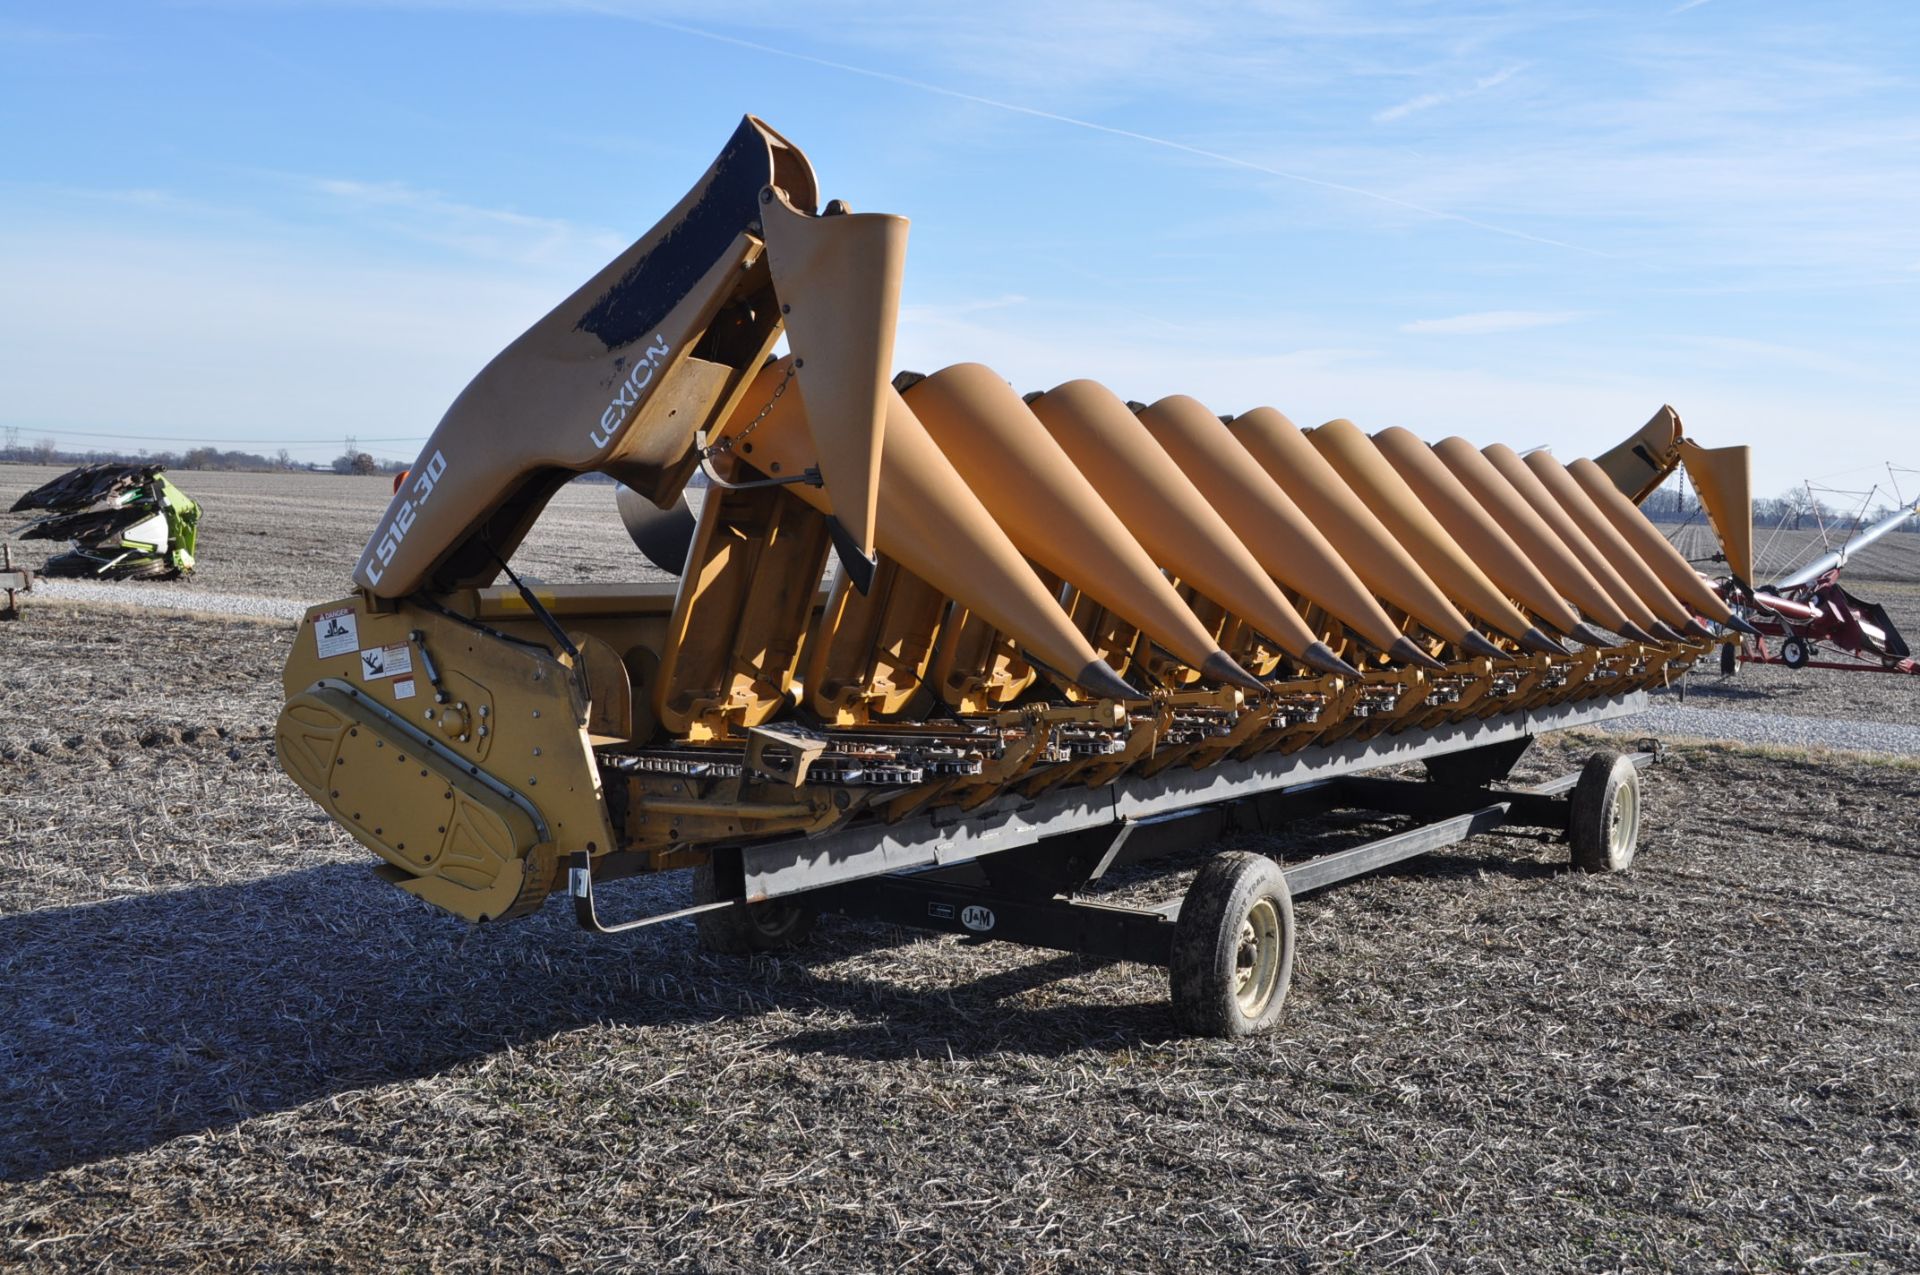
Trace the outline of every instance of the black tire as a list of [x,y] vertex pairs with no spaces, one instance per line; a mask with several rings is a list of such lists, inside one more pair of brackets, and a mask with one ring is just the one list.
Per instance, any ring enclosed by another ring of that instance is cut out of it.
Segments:
[[168,578],[175,570],[165,558],[131,557],[114,566],[102,568],[110,559],[96,556],[77,550],[72,550],[50,557],[40,570],[40,574],[52,578],[73,578],[106,581],[128,581]]
[[1781,645],[1781,661],[1791,669],[1801,669],[1809,663],[1812,655],[1811,644],[1799,636],[1789,636]]
[[1720,659],[1720,671],[1723,676],[1733,676],[1738,673],[1740,666],[1740,645],[1736,642],[1727,642],[1722,645]]
[[[805,942],[811,933],[818,915],[817,909],[798,902],[767,902],[698,914],[695,918],[697,939],[703,950],[729,955],[789,950]],[[695,905],[718,901],[713,865],[703,863],[692,870],[692,894]]]
[[1569,831],[1571,862],[1577,870],[1590,873],[1620,872],[1630,866],[1636,853],[1641,810],[1639,772],[1629,758],[1612,750],[1596,753],[1587,760],[1570,798]]
[[1290,983],[1294,944],[1293,910],[1284,874],[1270,858],[1245,852],[1224,852],[1207,861],[1188,890],[1175,926],[1169,975],[1173,1012],[1181,1027],[1192,1035],[1236,1039],[1268,1030],[1279,1020]]

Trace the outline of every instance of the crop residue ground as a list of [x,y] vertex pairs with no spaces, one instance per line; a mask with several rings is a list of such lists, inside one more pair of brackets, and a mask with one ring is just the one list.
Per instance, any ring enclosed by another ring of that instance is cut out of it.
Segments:
[[[0,633],[0,1239],[0,1261],[66,1266],[769,1270],[1493,1269],[1920,1267],[1920,1008],[1916,1004],[1920,767],[1838,753],[1758,752],[1689,743],[1649,773],[1642,859],[1616,879],[1567,875],[1561,845],[1496,836],[1301,901],[1295,987],[1278,1034],[1236,1046],[1175,1036],[1161,972],[827,919],[805,953],[750,961],[702,955],[684,923],[611,940],[577,932],[558,900],[527,922],[470,930],[374,880],[361,850],[279,775],[270,742],[289,627],[219,615],[238,596],[273,614],[336,596],[389,492],[384,478],[179,474],[206,507],[204,568],[188,583],[109,591],[126,606],[40,601]],[[1747,668],[1734,680],[1696,673],[1687,706],[1828,723],[1920,722],[1920,680]],[[644,577],[604,486],[564,490],[515,565],[554,582]],[[1849,572],[1909,630],[1920,630],[1910,537],[1891,537]],[[1339,844],[1391,825],[1348,816],[1245,844],[1284,856],[1311,835]],[[670,877],[609,887],[609,911],[674,902],[683,883]],[[1608,739],[1545,740],[1523,775],[1560,773]],[[55,472],[0,466],[0,505]],[[1199,852],[1166,879],[1121,887],[1168,895],[1191,873]]]
[[[1914,975],[1920,769],[1687,746],[1649,773],[1643,857],[1626,876],[1572,877],[1560,845],[1497,836],[1302,901],[1295,990],[1278,1034],[1238,1045],[1175,1036],[1159,971],[829,920],[804,954],[752,961],[701,955],[684,923],[611,940],[577,932],[558,900],[527,922],[470,930],[372,879],[368,857],[277,774],[269,742],[288,627],[45,603],[0,637],[0,1177],[0,1257],[44,1264],[480,1269],[884,1270],[1224,1270],[1351,1265],[1522,1270],[1638,1267],[1911,1269],[1920,1264],[1920,1015]],[[1535,749],[1529,776],[1569,769],[1598,741],[1562,739]],[[620,887],[666,902],[680,886],[669,878]],[[1336,820],[1319,831],[1352,838],[1368,828]]]

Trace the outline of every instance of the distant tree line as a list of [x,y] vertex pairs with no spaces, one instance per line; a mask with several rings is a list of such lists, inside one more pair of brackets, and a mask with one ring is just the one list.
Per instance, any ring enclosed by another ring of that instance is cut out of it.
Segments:
[[182,451],[139,449],[90,448],[83,451],[61,448],[52,437],[28,441],[0,440],[0,463],[26,463],[44,465],[77,465],[91,463],[153,464],[175,471],[245,471],[254,472],[315,471],[362,475],[397,472],[406,467],[406,462],[378,459],[363,451],[344,453],[326,464],[295,460],[284,447],[271,456],[204,445]]

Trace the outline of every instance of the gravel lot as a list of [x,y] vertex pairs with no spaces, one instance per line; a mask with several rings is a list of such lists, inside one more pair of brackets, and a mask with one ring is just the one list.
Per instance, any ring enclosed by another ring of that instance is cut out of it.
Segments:
[[[1616,732],[1711,740],[1756,745],[1866,752],[1905,757],[1920,757],[1920,676],[1815,669],[1791,670],[1779,665],[1744,663],[1733,677],[1721,676],[1717,660],[1710,660],[1689,674],[1683,685],[1654,695],[1652,711],[1610,724]],[[1913,641],[1920,640],[1920,583],[1879,581],[1861,586],[1868,596],[1886,606],[1897,627]]]
[[[1562,845],[1495,836],[1299,901],[1295,986],[1279,1033],[1238,1045],[1176,1036],[1160,971],[828,919],[804,953],[749,961],[700,954],[685,923],[610,939],[581,934],[558,901],[525,922],[470,930],[373,879],[367,856],[280,776],[270,750],[286,624],[62,600],[46,595],[0,638],[0,1263],[36,1267],[874,1271],[1315,1270],[1919,1269],[1920,958],[1920,766],[1907,759],[1680,744],[1648,775],[1641,859],[1622,877],[1571,876]],[[289,552],[280,604],[335,595],[359,545],[306,529],[296,494],[261,492],[257,476],[181,476],[210,509],[208,569],[173,592],[203,613],[221,593],[274,601],[276,546]],[[1920,680],[1748,668],[1730,682],[1696,674],[1683,707],[1729,735],[1738,715],[1912,727]],[[604,489],[574,488],[528,554],[550,577],[632,561]],[[1378,835],[1390,822],[1342,815],[1236,845],[1285,857]],[[380,482],[311,478],[344,520],[368,527],[385,499]],[[1522,776],[1562,773],[1603,741],[1543,740]],[[684,883],[670,877],[611,886],[610,911],[678,899]],[[1122,879],[1119,890],[1163,898],[1182,888],[1204,848],[1167,877]]]

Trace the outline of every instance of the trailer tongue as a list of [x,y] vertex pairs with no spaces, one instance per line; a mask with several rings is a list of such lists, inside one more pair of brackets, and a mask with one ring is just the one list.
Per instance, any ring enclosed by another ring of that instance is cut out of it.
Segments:
[[[794,944],[821,909],[1166,963],[1183,1020],[1194,1030],[1239,1035],[1275,1021],[1291,962],[1291,896],[1507,822],[1566,831],[1582,868],[1624,868],[1638,832],[1638,782],[1633,760],[1604,755],[1579,779],[1529,792],[1498,787],[1535,734],[1624,714],[1713,649],[1717,601],[1644,556],[1638,486],[1693,455],[1669,409],[1611,501],[1541,457],[1469,464],[1457,439],[1431,451],[1403,430],[1375,439],[1344,420],[1304,431],[1269,407],[1227,417],[1185,395],[1139,405],[1087,380],[1022,395],[978,364],[894,377],[891,361],[907,223],[820,202],[812,168],[792,144],[749,117],[695,188],[662,222],[489,363],[443,418],[366,545],[349,596],[311,608],[288,661],[277,752],[290,777],[380,859],[381,877],[476,923],[524,915],[564,888],[584,926],[611,931],[692,914],[709,945],[741,951]],[[1284,869],[1252,856],[1221,857],[1175,908],[1133,913],[1076,898],[1117,862],[1344,801],[1430,820],[1372,845]],[[555,490],[587,471],[612,475],[637,546],[679,579],[612,587],[526,586],[505,565]],[[658,916],[604,919],[595,886],[623,875],[690,869],[691,906]],[[1721,521],[1738,521],[1743,453],[1713,470]],[[1418,760],[1431,779],[1376,782],[1361,773]],[[694,474],[707,477],[697,516],[682,510]]]

